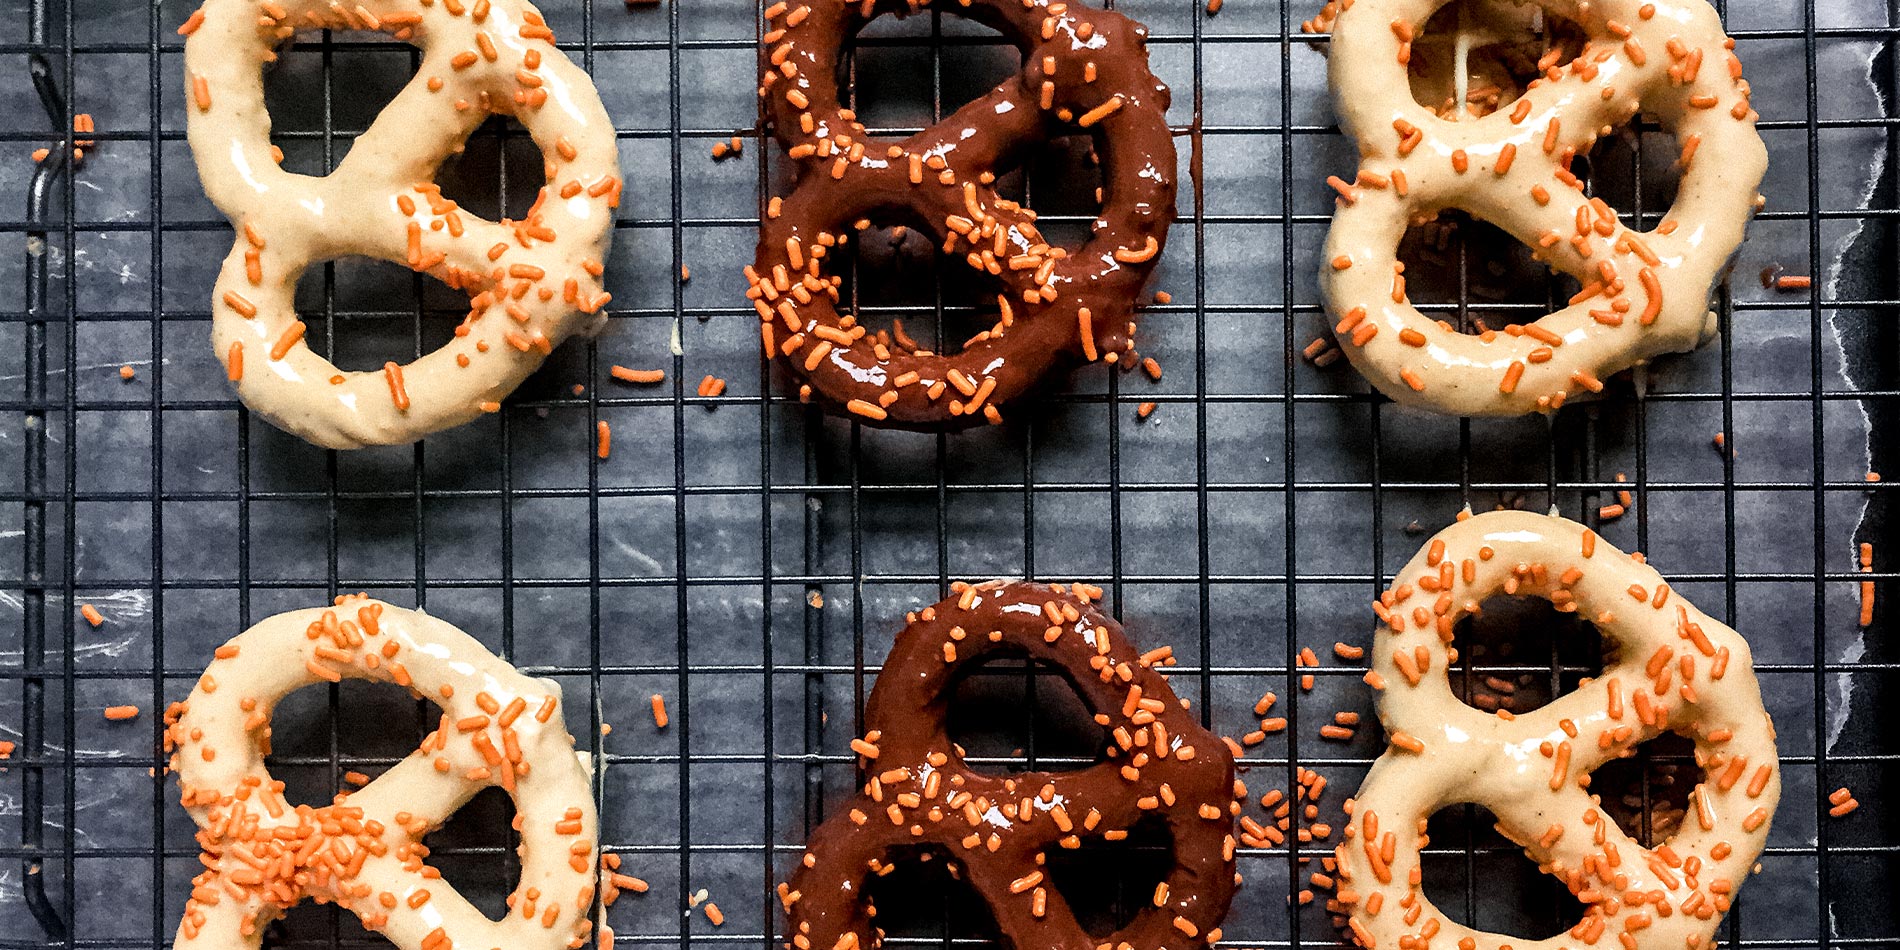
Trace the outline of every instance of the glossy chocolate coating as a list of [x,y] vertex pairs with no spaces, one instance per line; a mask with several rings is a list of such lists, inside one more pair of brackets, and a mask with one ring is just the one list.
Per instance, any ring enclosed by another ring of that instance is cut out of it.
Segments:
[[[994,28],[1025,53],[1024,70],[936,124],[902,141],[874,139],[839,102],[838,71],[844,45],[869,19],[883,12],[910,13],[926,6],[887,1],[779,5],[768,11],[767,60],[760,90],[776,136],[798,162],[798,183],[762,225],[751,291],[775,354],[809,382],[815,397],[834,411],[860,399],[882,413],[856,413],[875,424],[912,428],[957,428],[985,420],[982,405],[997,406],[1022,396],[1044,375],[1089,359],[1078,310],[1089,310],[1095,356],[1127,360],[1136,298],[1161,252],[1174,211],[1176,154],[1165,116],[1170,92],[1148,70],[1145,27],[1119,14],[1046,0],[975,0],[942,8]],[[841,329],[833,280],[823,273],[821,254],[855,234],[856,222],[883,217],[922,226],[954,255],[984,269],[1013,312],[955,354],[916,354],[894,346],[881,358],[861,328],[850,343],[822,339],[816,328]],[[1015,167],[1024,154],[1058,136],[1090,133],[1103,170],[1102,207],[1091,236],[1079,249],[1048,249],[1031,212],[997,196],[990,182]],[[774,288],[775,267],[795,285],[802,272],[815,278],[807,303]],[[952,370],[979,387],[995,380],[986,402],[940,382],[956,382]]]
[[[871,950],[879,941],[862,888],[884,863],[920,845],[941,850],[989,906],[1001,934],[1019,950],[1090,950],[1127,945],[1139,950],[1204,947],[1227,910],[1236,885],[1232,830],[1234,764],[1225,745],[1186,710],[1158,671],[1145,665],[1116,622],[1064,587],[995,580],[918,613],[897,639],[866,705],[866,743],[858,745],[868,784],[813,833],[804,858],[780,893],[792,923],[789,937],[800,950]],[[1106,761],[1075,771],[998,774],[971,771],[947,733],[949,705],[959,671],[997,654],[1025,656],[1057,667],[1110,738]],[[1060,892],[1040,872],[1039,855],[1130,828],[1150,814],[1166,822],[1175,859],[1161,907],[1143,898],[1141,911],[1121,931],[1097,940],[1079,926]],[[1169,751],[1165,758],[1151,755],[1157,744]],[[1040,917],[1033,908],[1038,896],[1046,903]],[[1121,735],[1135,737],[1131,748],[1122,748]]]

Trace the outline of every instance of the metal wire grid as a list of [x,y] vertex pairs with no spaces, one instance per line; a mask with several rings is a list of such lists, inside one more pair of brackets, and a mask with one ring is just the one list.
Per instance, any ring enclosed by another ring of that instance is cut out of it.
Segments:
[[[195,851],[149,744],[109,758],[82,753],[95,703],[145,700],[142,739],[157,743],[157,709],[183,694],[213,644],[261,615],[350,589],[426,604],[568,690],[570,723],[594,756],[604,844],[656,882],[655,893],[613,911],[623,942],[773,944],[779,917],[769,889],[850,778],[857,711],[899,613],[973,572],[1074,576],[1065,512],[1079,508],[1100,519],[1095,574],[1142,641],[1176,643],[1176,687],[1224,730],[1264,684],[1278,689],[1290,725],[1284,739],[1247,762],[1256,792],[1312,765],[1350,789],[1377,745],[1327,746],[1310,738],[1314,721],[1353,701],[1354,669],[1324,666],[1316,694],[1298,690],[1297,649],[1366,635],[1361,605],[1416,545],[1397,521],[1522,494],[1589,519],[1627,465],[1637,506],[1609,535],[1643,551],[1681,540],[1657,512],[1707,501],[1719,527],[1716,562],[1663,570],[1710,611],[1736,619],[1768,590],[1814,603],[1782,617],[1813,624],[1812,653],[1790,657],[1749,626],[1768,690],[1812,706],[1806,726],[1783,722],[1788,790],[1760,879],[1724,925],[1723,939],[1754,946],[1888,945],[1900,940],[1900,921],[1877,901],[1843,915],[1833,901],[1875,896],[1900,859],[1894,821],[1864,812],[1845,835],[1826,816],[1825,790],[1851,781],[1868,802],[1893,778],[1900,747],[1875,730],[1896,662],[1876,636],[1858,660],[1832,660],[1860,575],[1844,557],[1863,500],[1876,527],[1889,492],[1839,464],[1840,410],[1869,412],[1874,432],[1891,419],[1897,366],[1892,275],[1896,119],[1889,113],[1832,117],[1822,106],[1817,60],[1844,43],[1885,48],[1888,68],[1874,75],[1892,101],[1900,10],[1873,24],[1826,25],[1813,5],[1732,30],[1742,50],[1799,47],[1806,108],[1765,114],[1763,133],[1806,159],[1805,210],[1768,209],[1759,220],[1805,231],[1805,272],[1823,275],[1831,223],[1869,224],[1885,275],[1847,296],[1806,298],[1807,366],[1766,388],[1742,384],[1736,340],[1753,313],[1787,316],[1781,299],[1723,300],[1716,384],[1633,388],[1544,429],[1419,419],[1337,380],[1317,382],[1298,357],[1319,310],[1295,263],[1326,225],[1305,159],[1338,141],[1324,114],[1302,109],[1294,71],[1318,64],[1294,6],[1203,20],[1196,1],[1122,6],[1154,27],[1153,47],[1180,101],[1179,143],[1192,164],[1170,258],[1187,250],[1192,270],[1163,272],[1180,302],[1148,307],[1144,330],[1188,384],[1154,391],[1109,374],[1045,398],[1048,422],[956,437],[893,436],[818,417],[787,400],[752,353],[693,336],[660,394],[597,389],[614,337],[563,351],[585,394],[532,386],[491,426],[372,459],[313,453],[245,416],[223,392],[167,383],[203,368],[204,280],[167,290],[167,245],[200,233],[222,241],[223,221],[179,214],[171,180],[191,179],[176,123],[179,2],[103,16],[112,33],[81,35],[95,9],[31,0],[0,54],[24,60],[52,128],[69,130],[86,64],[104,56],[137,60],[150,87],[148,127],[106,128],[88,171],[148,178],[142,216],[90,219],[63,159],[71,144],[21,110],[0,125],[0,141],[52,148],[30,185],[26,217],[0,226],[27,239],[22,309],[5,314],[24,351],[20,391],[0,400],[21,419],[6,507],[19,512],[21,573],[2,584],[21,604],[20,661],[0,668],[19,704],[19,744],[0,781],[21,807],[18,841],[0,838],[0,858],[22,869],[0,948],[158,946],[170,938]],[[570,55],[592,71],[617,56],[664,64],[664,114],[617,133],[657,159],[668,202],[623,211],[621,244],[653,239],[665,271],[693,263],[699,233],[752,230],[757,214],[707,214],[688,199],[701,146],[731,134],[691,109],[693,75],[704,53],[749,58],[759,35],[725,5],[638,11],[585,0],[547,7]],[[1689,477],[1649,450],[1652,426],[1697,412],[1730,434],[1786,408],[1807,425],[1793,473],[1746,478],[1745,462],[1724,453],[1716,476]],[[1250,948],[1332,944],[1316,913],[1281,907],[1315,848],[1293,843],[1242,857],[1248,877],[1223,943]],[[613,313],[619,334],[653,345],[676,317],[750,338],[751,310],[671,280]],[[83,662],[74,604],[125,589],[149,597],[150,643],[127,667]],[[82,245],[105,234],[149,239],[148,305],[113,310],[83,305]],[[1828,207],[1820,173],[1829,132],[1881,130],[1889,160],[1872,208]],[[1211,210],[1202,162],[1225,141],[1268,142],[1276,210]],[[136,404],[86,389],[83,330],[145,332],[151,384]],[[498,570],[446,573],[424,539],[459,521],[435,505],[493,505]],[[1273,235],[1249,253],[1280,256],[1264,301],[1211,302],[1209,254],[1237,233]],[[143,516],[149,574],[89,571],[90,506]],[[195,505],[231,513],[235,572],[228,580],[171,570]],[[658,476],[629,482],[585,452],[594,419],[641,417],[665,450],[637,460]],[[927,49],[933,114],[943,114],[946,69],[986,44],[930,16],[922,33],[867,37],[859,46]],[[546,539],[517,525],[557,503],[584,514],[585,564],[546,575],[522,569]],[[1278,57],[1264,122],[1204,122],[1231,85],[1236,49]],[[81,833],[83,790],[130,770],[144,815],[119,837]],[[618,571],[605,534],[645,503],[671,543],[671,565]],[[203,433],[167,425],[205,413],[228,434],[236,484],[204,489],[176,467]],[[1811,556],[1766,568],[1749,550],[1764,534],[1741,516],[1765,498],[1814,535]],[[340,158],[336,57],[394,46],[324,36],[322,125],[279,137]],[[337,774],[394,760],[345,750],[344,703],[330,691],[327,736],[274,762]],[[1873,347],[1853,386],[1826,386],[1828,317],[1865,314]],[[703,542],[701,513],[733,499],[751,503],[760,540],[755,560]],[[133,429],[140,456],[116,455],[138,487],[89,488],[82,440]],[[619,750],[593,728],[595,708],[630,735],[645,691],[666,692],[676,717],[671,731]],[[1225,524],[1252,503],[1280,525],[1250,570],[1231,568]],[[1270,355],[1233,388],[1211,385],[1235,354],[1222,338],[1259,313]],[[1862,683],[1851,727],[1874,734],[1841,753],[1822,739],[1834,677]],[[1265,477],[1231,477],[1227,428],[1243,418],[1267,419]],[[580,445],[581,482],[550,485],[522,461],[556,438]],[[1463,840],[1434,851],[1462,865],[1466,914],[1486,902],[1476,871],[1509,850]],[[352,556],[372,527],[411,532],[413,563],[358,564]],[[338,304],[338,273],[324,269],[322,338],[339,347],[338,324],[387,312]],[[707,835],[733,819],[713,790],[746,781],[758,834]],[[1191,431],[1153,452],[1130,412],[1144,400]],[[753,133],[746,152],[760,194],[783,184],[784,164],[769,140]],[[334,946],[366,940],[332,913],[284,942]],[[709,878],[729,915],[723,929],[677,913]],[[320,540],[322,569],[285,570],[273,557],[282,542]],[[686,384],[703,369],[735,378],[734,395],[702,400]],[[1456,456],[1420,463],[1418,430],[1455,437]],[[505,867],[506,842],[437,849]],[[733,703],[752,699],[741,721],[763,741],[727,744]],[[480,463],[494,480],[444,487],[442,472]],[[1576,676],[1554,652],[1548,662],[1484,669]],[[550,595],[575,598],[570,627],[547,623]],[[271,471],[278,457],[318,460],[306,479]],[[892,447],[934,455],[935,466],[890,465]],[[701,473],[733,452],[756,453],[756,465]],[[1041,755],[1032,725],[1021,758],[1043,766],[1068,760]],[[407,336],[419,346],[428,314],[418,294]],[[1529,450],[1527,467],[1498,461],[1498,442]],[[1327,441],[1344,438],[1356,462],[1336,469]],[[406,527],[364,516],[412,504]],[[303,539],[268,511],[308,514]],[[1363,513],[1370,529],[1343,534],[1340,511]],[[1440,308],[1463,320],[1474,305],[1463,292]],[[146,167],[106,165],[142,144]],[[707,413],[757,421],[756,439]],[[670,621],[671,657],[648,655]],[[1021,548],[991,523],[1020,520]],[[1007,671],[1033,700],[1040,677]],[[972,542],[1004,548],[994,559],[970,556]],[[543,412],[588,425],[541,425]]]

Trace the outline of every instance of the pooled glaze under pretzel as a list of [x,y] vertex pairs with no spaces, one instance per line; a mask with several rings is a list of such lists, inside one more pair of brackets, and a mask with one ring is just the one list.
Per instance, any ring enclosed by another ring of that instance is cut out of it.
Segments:
[[[596,328],[606,301],[600,278],[620,186],[614,130],[588,77],[558,51],[541,15],[524,0],[375,0],[337,4],[316,0],[208,0],[187,25],[188,135],[206,192],[240,232],[214,288],[212,342],[242,402],[278,426],[330,449],[406,443],[495,409],[566,337]],[[272,146],[261,71],[277,44],[302,31],[322,29],[385,31],[422,49],[420,68],[329,175],[316,177],[285,172]],[[470,295],[471,311],[451,342],[408,363],[365,372],[343,372],[304,343],[293,300],[298,278],[312,265],[353,255],[406,264]],[[459,208],[432,183],[437,169],[490,114],[520,120],[544,156],[546,182],[526,220],[490,222]]]
[[[1321,289],[1345,353],[1374,386],[1396,401],[1466,416],[1509,415],[1558,409],[1567,399],[1601,391],[1603,378],[1660,354],[1690,350],[1715,331],[1708,300],[1742,238],[1767,163],[1740,64],[1714,10],[1701,0],[1536,0],[1546,12],[1572,20],[1591,37],[1579,57],[1550,67],[1517,99],[1482,117],[1444,118],[1413,100],[1406,78],[1409,47],[1443,0],[1359,0],[1341,9],[1333,26],[1329,74],[1342,127],[1356,140],[1362,158],[1353,183],[1334,181],[1340,195],[1321,265]],[[1473,336],[1428,318],[1407,300],[1396,249],[1409,224],[1447,208],[1459,208],[1500,227],[1584,287],[1568,306],[1525,326]],[[1682,146],[1677,200],[1652,231],[1635,232],[1601,201],[1587,196],[1568,168],[1571,159],[1641,110],[1658,118]]]
[[[187,699],[167,711],[166,745],[208,869],[196,877],[175,944],[181,948],[257,948],[266,925],[304,898],[343,906],[403,950],[550,950],[581,945],[593,900],[597,824],[584,753],[578,755],[562,718],[558,683],[527,678],[454,626],[423,613],[353,596],[333,607],[291,611],[264,620],[220,647]],[[298,688],[345,678],[397,684],[440,707],[441,723],[414,752],[364,787],[321,807],[291,804],[265,766],[274,707]],[[516,804],[521,875],[505,918],[491,922],[429,866],[422,839],[486,786],[504,788]]]
[[[891,649],[866,706],[866,737],[852,742],[869,779],[859,795],[812,834],[804,859],[778,893],[792,923],[791,940],[797,950],[869,950],[880,943],[863,887],[905,849],[929,846],[954,865],[987,903],[1002,935],[1016,947],[1067,950],[1189,948],[1215,942],[1236,883],[1233,838],[1234,764],[1224,744],[1201,726],[1155,668],[1169,651],[1136,652],[1116,623],[1088,602],[1098,591],[1042,584],[993,582],[960,588],[957,595],[914,615]],[[958,675],[996,653],[1029,657],[1058,668],[1110,738],[1107,761],[1075,771],[998,774],[973,771],[947,733],[948,705]],[[1134,919],[1117,933],[1098,939],[1081,930],[1062,894],[1044,875],[1042,858],[1051,848],[1077,848],[1085,838],[1118,839],[1149,814],[1164,819],[1172,838],[1174,866]]]
[[[1148,70],[1145,27],[1118,14],[1054,0],[967,0],[940,8],[996,29],[1026,56],[1023,71],[924,131],[901,140],[873,137],[840,100],[836,74],[843,46],[866,22],[883,12],[915,13],[928,2],[797,0],[773,4],[766,12],[768,59],[760,88],[775,134],[798,162],[798,182],[789,195],[773,199],[762,225],[755,265],[747,273],[767,355],[782,356],[825,406],[880,424],[912,428],[952,428],[1001,419],[999,406],[1024,395],[1041,378],[1082,361],[1119,362],[1133,356],[1134,302],[1162,250],[1174,211],[1176,154],[1165,118],[1170,93]],[[885,338],[838,312],[838,277],[824,274],[824,258],[872,219],[893,213],[928,232],[948,252],[986,274],[999,288],[996,324],[951,352],[934,353]],[[1090,238],[1078,249],[1054,247],[1037,231],[1034,212],[996,194],[993,179],[1015,167],[1020,155],[1060,135],[1090,133],[1102,166],[1101,208]]]
[[[1764,845],[1781,789],[1773,727],[1762,703],[1748,645],[1738,633],[1697,610],[1641,559],[1620,552],[1580,524],[1552,515],[1494,511],[1469,517],[1441,532],[1402,570],[1376,608],[1385,622],[1375,631],[1371,673],[1380,718],[1391,743],[1360,787],[1338,856],[1341,897],[1357,942],[1375,950],[1423,947],[1430,941],[1467,950],[1551,950],[1583,944],[1643,950],[1695,950],[1706,945]],[[1599,675],[1542,708],[1519,714],[1485,714],[1457,700],[1449,681],[1449,644],[1457,622],[1496,593],[1540,597],[1593,622],[1614,652]],[[1441,914],[1420,884],[1425,819],[1445,805],[1480,804],[1497,816],[1499,829],[1589,907],[1583,919],[1565,934],[1535,941],[1472,930]],[[1692,739],[1703,776],[1679,830],[1663,844],[1646,849],[1620,830],[1588,790],[1590,772],[1668,730]]]

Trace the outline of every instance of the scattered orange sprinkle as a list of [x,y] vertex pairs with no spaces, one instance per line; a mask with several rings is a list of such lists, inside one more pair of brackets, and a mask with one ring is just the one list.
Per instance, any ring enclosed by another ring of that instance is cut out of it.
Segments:
[[610,371],[613,378],[629,383],[650,384],[662,382],[665,378],[665,371],[660,369],[644,370],[633,369],[615,364]]

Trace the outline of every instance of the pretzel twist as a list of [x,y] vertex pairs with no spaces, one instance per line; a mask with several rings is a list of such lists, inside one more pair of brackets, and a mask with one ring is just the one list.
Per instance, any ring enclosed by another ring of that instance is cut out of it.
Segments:
[[[166,741],[184,805],[197,825],[206,870],[196,877],[175,942],[182,948],[258,948],[265,925],[305,898],[342,906],[403,950],[579,947],[593,900],[597,825],[586,763],[563,724],[557,683],[525,677],[451,624],[421,613],[358,597],[339,600],[335,608],[292,611],[264,620],[223,645],[186,700],[167,711]],[[441,723],[413,753],[358,791],[340,794],[326,806],[291,805],[266,767],[272,710],[296,688],[345,678],[400,685],[441,708]],[[429,866],[422,839],[481,790],[494,785],[505,789],[516,805],[521,875],[505,918],[491,922]]]
[[[621,187],[613,128],[588,77],[561,54],[538,11],[524,0],[367,0],[345,4],[311,0],[208,0],[187,25],[188,135],[206,192],[240,232],[214,287],[212,343],[242,401],[273,423],[318,445],[335,448],[407,443],[493,410],[564,339],[578,331],[596,329],[607,300],[599,279]],[[420,68],[330,174],[318,178],[285,171],[271,143],[262,72],[279,42],[315,29],[381,31],[419,46]],[[359,255],[404,264],[469,294],[472,308],[451,342],[411,362],[366,372],[343,372],[304,343],[293,300],[298,279],[311,264]],[[491,222],[460,208],[432,182],[438,168],[490,114],[519,120],[544,155],[546,182],[525,220]]]
[[[1118,14],[1054,0],[967,0],[944,9],[995,29],[1025,54],[1024,70],[927,129],[902,140],[873,137],[841,101],[836,78],[845,42],[880,12],[915,13],[928,1],[776,2],[767,11],[767,59],[760,89],[775,135],[798,163],[798,184],[767,210],[755,263],[747,272],[767,355],[783,357],[825,406],[880,424],[910,428],[956,428],[1002,418],[998,407],[1023,395],[1047,374],[1083,361],[1117,362],[1132,356],[1133,302],[1161,253],[1174,209],[1176,155],[1165,117],[1170,93],[1148,70],[1145,26]],[[875,217],[893,215],[926,233],[998,287],[996,323],[952,352],[936,353],[898,335],[894,341],[837,312],[839,277],[824,272],[827,255]],[[1073,250],[1052,244],[1037,228],[1035,212],[997,194],[995,179],[1020,165],[1020,156],[1060,135],[1089,134],[1101,162],[1100,211],[1088,241]]]
[[[1321,290],[1347,356],[1375,387],[1397,401],[1464,416],[1497,416],[1558,409],[1569,397],[1601,391],[1603,378],[1660,354],[1691,350],[1716,330],[1708,304],[1756,206],[1766,158],[1740,64],[1714,10],[1701,0],[1535,0],[1546,12],[1575,21],[1590,37],[1578,58],[1550,66],[1516,98],[1479,117],[1456,108],[1448,118],[1413,101],[1406,76],[1411,47],[1442,0],[1359,0],[1337,14],[1328,66],[1341,124],[1360,146],[1361,162],[1353,183],[1334,181],[1340,193],[1321,268]],[[1408,299],[1396,248],[1412,222],[1455,207],[1500,227],[1584,288],[1568,306],[1526,325],[1472,336],[1423,315]],[[1569,168],[1574,157],[1640,111],[1654,115],[1680,142],[1678,197],[1664,218],[1650,231],[1635,232],[1602,200],[1588,196]]]
[[[1137,654],[1115,622],[1067,587],[998,581],[960,588],[958,595],[916,614],[896,641],[866,705],[866,737],[852,742],[870,779],[844,811],[819,826],[790,882],[779,886],[797,950],[848,950],[879,945],[863,885],[915,849],[935,850],[961,872],[988,904],[1004,938],[1015,946],[1091,950],[1104,946],[1150,950],[1202,946],[1219,939],[1219,927],[1236,885],[1232,823],[1234,764],[1223,744],[1199,724],[1154,667],[1168,651]],[[1075,771],[995,774],[973,771],[947,733],[947,712],[958,674],[1001,652],[1052,664],[1070,682],[1099,725],[1113,736],[1108,761]],[[1048,848],[1079,848],[1085,838],[1117,839],[1148,814],[1164,820],[1173,840],[1174,869],[1126,928],[1098,940],[1084,931],[1042,868]]]
[[[1375,763],[1356,797],[1345,843],[1336,850],[1352,934],[1368,950],[1446,946],[1548,950],[1583,944],[1641,950],[1693,950],[1705,946],[1764,845],[1781,789],[1773,726],[1762,704],[1748,645],[1736,632],[1694,608],[1641,559],[1624,555],[1583,526],[1559,517],[1502,511],[1471,516],[1441,532],[1396,576],[1395,585],[1375,608],[1386,622],[1375,635],[1370,681],[1391,746]],[[1488,597],[1501,593],[1538,597],[1593,621],[1614,651],[1601,674],[1544,707],[1517,716],[1481,713],[1456,699],[1448,678],[1453,627]],[[1473,930],[1442,915],[1420,886],[1425,820],[1441,807],[1464,803],[1480,804],[1497,816],[1498,828],[1589,907],[1570,932],[1537,942]],[[1668,730],[1692,739],[1703,775],[1681,829],[1659,846],[1647,849],[1621,831],[1588,790],[1590,772]]]

